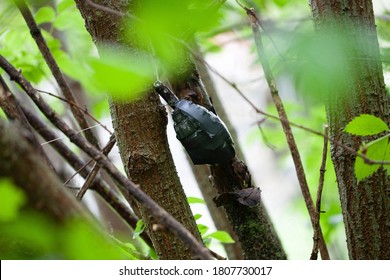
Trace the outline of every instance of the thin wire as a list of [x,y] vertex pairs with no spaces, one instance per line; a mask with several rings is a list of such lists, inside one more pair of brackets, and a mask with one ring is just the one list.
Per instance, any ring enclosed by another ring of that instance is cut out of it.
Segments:
[[47,91],[36,89],[37,91],[48,95],[58,99],[64,102],[69,104],[70,106],[74,106],[80,109],[83,113],[89,117],[95,122],[98,124],[109,133],[112,134],[114,133],[112,132],[98,120],[91,114],[90,114],[86,108],[82,108],[81,106],[77,104],[52,93]]
[[[63,137],[59,137],[46,142],[41,143],[41,146],[54,142],[58,140],[61,140],[69,137],[65,136],[61,136]],[[78,134],[84,131],[92,129],[96,127],[101,126],[101,124],[97,124],[92,126],[91,126],[87,128],[76,131],[77,135]],[[109,121],[103,122],[104,123],[108,123],[112,120],[107,120]]]
[[158,61],[157,56],[154,48],[150,38],[149,37],[149,41],[148,48],[149,46],[150,55],[152,59],[152,63],[154,66],[154,71],[156,79],[156,81],[158,81],[160,80],[159,71],[159,59]]

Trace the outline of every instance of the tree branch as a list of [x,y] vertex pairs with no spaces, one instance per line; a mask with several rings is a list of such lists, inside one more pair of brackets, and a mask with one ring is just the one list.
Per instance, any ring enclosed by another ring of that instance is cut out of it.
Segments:
[[[314,229],[313,244],[313,249],[311,255],[310,260],[317,260],[318,256],[319,241],[320,235],[320,217],[322,212],[321,211],[321,203],[323,187],[326,169],[327,151],[328,144],[328,140],[325,136],[324,138],[322,158],[320,169],[319,185],[318,186],[316,202],[316,217]],[[328,133],[328,126],[326,125],[324,129],[324,134],[327,135]]]
[[120,183],[121,191],[129,195],[131,195],[161,223],[171,232],[188,244],[194,255],[199,258],[206,259],[212,259],[208,249],[198,242],[188,230],[140,189],[139,186],[134,183],[127,178],[113,165],[109,159],[65,123],[58,115],[43,99],[39,97],[38,93],[19,71],[16,70],[4,57],[0,55],[0,66],[10,75],[11,79],[17,82],[29,96],[47,118],[68,137],[70,141],[77,145],[81,149],[93,158],[116,180]]
[[85,0],[86,3],[91,6],[98,10],[104,11],[104,12],[112,14],[117,16],[122,17],[126,16],[126,14],[116,10],[110,8],[102,5],[98,4],[91,0]]
[[[247,13],[253,32],[257,49],[257,52],[262,65],[266,80],[270,89],[272,98],[280,118],[283,119],[288,120],[288,118],[282,101],[279,95],[275,80],[273,76],[272,71],[265,53],[260,30],[261,30],[260,22],[253,9],[243,7]],[[315,230],[316,214],[314,204],[311,197],[309,188],[307,183],[303,165],[301,159],[289,122],[281,122],[296,170],[297,177],[300,185],[302,194],[308,210],[313,229]],[[319,230],[320,235],[319,237],[320,249],[321,255],[323,259],[329,259],[329,255],[321,230]]]
[[[43,57],[57,82],[62,92],[70,104],[78,104],[64,76],[54,58],[44,38],[43,37],[39,27],[37,25],[31,12],[26,4],[24,0],[13,0],[24,18],[32,36],[36,43]],[[89,127],[88,123],[85,118],[83,112],[74,106],[70,106],[71,111],[77,122],[83,130]],[[84,133],[89,142],[93,144],[96,148],[100,146],[96,137],[91,130],[85,130]]]
[[41,157],[47,164],[50,168],[54,170],[54,168],[39,142],[32,130],[30,125],[24,115],[17,101],[5,82],[0,75],[0,107],[2,108],[8,119],[13,120],[17,120],[25,129],[25,136],[28,140],[31,145],[37,150]]
[[26,193],[32,206],[45,212],[60,221],[64,221],[70,218],[81,218],[93,223],[95,223],[87,210],[79,203],[74,199],[70,195],[61,185],[55,173],[45,163],[41,161],[34,147],[28,143],[22,135],[23,127],[13,124],[7,123],[0,118],[0,176],[6,176],[12,178],[16,185],[23,189]]
[[[80,158],[61,141],[50,141],[50,140],[58,138],[56,134],[34,114],[22,106],[21,107],[24,114],[31,125],[45,140],[50,142],[51,146],[71,165],[74,170],[78,170],[80,175],[86,179],[91,170],[90,167],[84,165]],[[98,193],[105,202],[113,208],[124,221],[133,229],[135,229],[138,218],[134,216],[128,205],[124,203],[122,198],[113,190],[98,176],[92,185],[91,188]],[[153,245],[146,233],[142,233],[141,236],[143,240],[147,243],[149,247],[153,248]]]

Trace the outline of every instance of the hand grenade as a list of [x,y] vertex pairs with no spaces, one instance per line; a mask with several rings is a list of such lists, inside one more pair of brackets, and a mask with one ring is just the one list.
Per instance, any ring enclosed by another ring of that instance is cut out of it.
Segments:
[[172,118],[174,122],[174,128],[177,139],[181,142],[194,164],[209,164],[228,163],[235,155],[235,151],[231,137],[223,121],[215,114],[204,107],[196,104],[191,101],[183,99],[178,100],[171,90],[162,83],[158,81],[153,84],[155,89],[173,109]]

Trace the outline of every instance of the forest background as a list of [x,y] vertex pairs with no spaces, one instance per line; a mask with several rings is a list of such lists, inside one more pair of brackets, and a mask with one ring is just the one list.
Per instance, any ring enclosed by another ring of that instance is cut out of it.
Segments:
[[[176,30],[175,19],[178,25],[193,15],[192,22],[186,28],[196,27],[196,48],[191,44],[191,50],[206,88],[214,103],[221,117],[227,122],[240,153],[249,170],[254,186],[260,187],[262,200],[285,252],[290,259],[309,259],[313,245],[313,229],[296,175],[296,169],[280,122],[267,115],[277,116],[278,112],[271,99],[270,88],[256,50],[256,41],[245,9],[235,1],[213,1],[221,2],[215,17],[210,18],[194,13],[175,18],[182,5],[171,0],[171,5],[160,5],[146,0],[143,4],[150,10],[155,9],[154,20],[148,21],[144,30],[157,29],[156,33],[173,28],[173,32],[188,32],[181,29]],[[89,122],[102,148],[110,139],[109,131],[114,131],[107,93],[113,98],[132,100],[140,97],[130,95],[154,80],[167,78],[172,68],[178,67],[176,60],[186,60],[182,54],[170,51],[168,39],[155,36],[161,42],[150,49],[152,67],[124,63],[117,51],[104,53],[100,59],[95,43],[99,46],[98,39],[92,39],[85,27],[85,21],[73,0],[46,1],[45,0],[26,1],[54,58],[73,91],[77,93],[79,105],[88,108],[88,113],[103,125]],[[68,258],[72,259],[95,258],[156,258],[156,254],[141,239],[145,224],[138,221],[132,230],[108,208],[89,189],[82,200],[102,224],[109,236],[105,250],[94,248],[106,238],[96,233],[91,238],[91,229],[76,222],[66,225],[66,229],[37,212],[27,211],[29,198],[8,179],[1,179],[0,197],[3,202],[0,207],[1,241],[1,258]],[[310,8],[307,1],[260,0],[256,1],[242,1],[247,7],[253,7],[261,23],[265,52],[290,121],[322,134],[327,120],[323,96],[323,82],[316,73],[317,69],[303,64],[297,58],[304,53],[319,55],[318,63],[330,67],[326,61],[340,54],[329,43],[316,44],[310,39],[314,29]],[[58,98],[60,90],[20,11],[13,1],[1,1],[0,6],[0,53],[31,82],[50,106],[65,120],[77,127],[70,113],[69,104]],[[207,204],[199,187],[199,181],[184,150],[175,137],[171,119],[168,114],[168,140],[176,168],[203,241],[213,252],[225,257],[227,248],[234,240],[226,231],[215,226]],[[321,204],[321,226],[323,235],[332,259],[348,259],[348,252],[342,213],[334,168],[328,152]],[[294,127],[293,132],[302,159],[308,186],[315,202],[321,168],[324,138],[305,129]],[[62,141],[86,163],[89,159],[65,137],[59,134],[58,138],[48,141],[41,138],[38,140],[62,182],[74,195],[86,181],[70,168],[49,146],[54,141]],[[390,6],[386,1],[373,1],[385,83],[389,83]],[[0,73],[4,81],[20,102],[31,110],[35,108],[4,71]],[[125,172],[116,144],[108,158]],[[346,68],[327,71],[325,81],[348,74]],[[115,14],[115,6],[102,5],[97,8],[100,13]],[[195,13],[200,8],[189,0],[194,6]],[[199,1],[201,9],[206,1]],[[1,111],[4,120],[8,115]],[[188,48],[185,40],[183,49]]]

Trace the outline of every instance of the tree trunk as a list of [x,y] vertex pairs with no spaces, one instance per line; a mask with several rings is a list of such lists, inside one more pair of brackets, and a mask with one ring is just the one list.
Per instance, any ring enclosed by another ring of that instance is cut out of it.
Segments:
[[[167,120],[166,113],[152,87],[144,89],[144,94],[137,100],[130,102],[123,102],[110,100],[110,108],[118,144],[123,164],[127,174],[134,182],[139,183],[141,188],[154,200],[158,203],[189,230],[199,241],[201,239],[176,171],[169,149],[166,134],[166,128]],[[97,46],[107,43],[125,45],[121,40],[121,33],[123,29],[120,16],[108,11],[104,11],[87,3],[89,1],[76,0],[77,5],[86,22],[86,26]],[[158,256],[162,259],[190,259],[194,257],[186,244],[158,225],[159,221],[155,219],[148,213],[142,209],[140,209],[143,218],[147,227],[148,232]],[[141,1],[132,1],[129,8],[129,1],[116,0],[118,1],[93,1],[97,4],[100,4],[109,9],[125,13]],[[141,51],[131,47],[131,43],[127,45],[129,51],[136,57]],[[139,64],[144,62],[140,59]]]
[[[331,138],[357,150],[363,139],[346,134],[343,130],[347,123],[360,114],[372,114],[382,119],[389,124],[390,113],[383,75],[375,26],[372,3],[368,0],[355,0],[345,1],[311,0],[311,7],[315,25],[318,34],[337,29],[348,41],[351,51],[345,54],[352,65],[351,78],[331,95],[331,99],[327,103],[327,113]],[[388,194],[390,182],[386,172],[381,168],[371,177],[358,183],[354,174],[354,164],[356,156],[351,154],[339,146],[332,142],[331,153],[335,168],[346,232],[349,255],[351,259],[390,259],[390,198]]]

